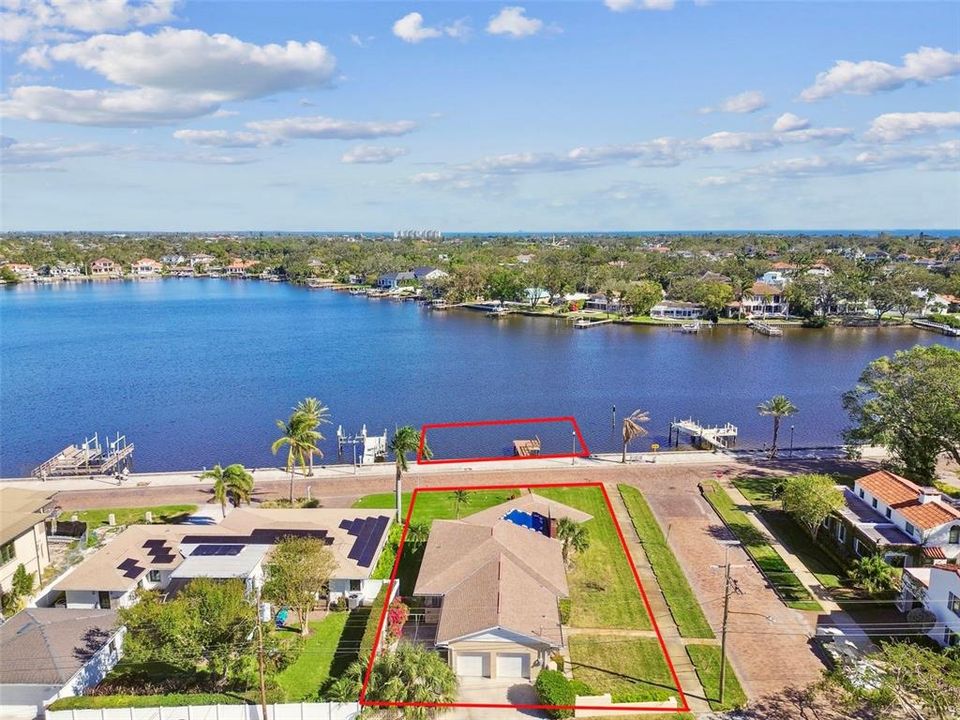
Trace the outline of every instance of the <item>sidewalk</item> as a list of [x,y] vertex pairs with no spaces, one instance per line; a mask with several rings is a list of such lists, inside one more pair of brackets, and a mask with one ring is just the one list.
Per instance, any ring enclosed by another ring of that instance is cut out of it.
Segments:
[[828,617],[824,623],[818,621],[818,625],[838,625],[845,628],[844,634],[864,652],[872,652],[876,649],[866,632],[857,624],[855,620],[830,598],[830,593],[798,557],[783,546],[756,511],[751,503],[730,481],[725,475],[718,481],[734,502],[747,516],[752,524],[767,540],[771,546],[784,560],[811,595],[820,603]]
[[[614,488],[608,494],[613,507],[616,520],[620,527],[647,597],[653,616],[653,620],[658,628],[691,710],[696,716],[711,712],[703,687],[686,651],[685,643],[682,638],[635,530],[632,520],[619,492]],[[697,643],[710,644],[713,641],[700,639]]]

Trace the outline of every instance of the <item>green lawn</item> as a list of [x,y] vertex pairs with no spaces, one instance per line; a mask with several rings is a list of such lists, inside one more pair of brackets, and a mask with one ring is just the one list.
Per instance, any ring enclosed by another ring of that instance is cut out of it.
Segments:
[[787,606],[801,610],[819,611],[823,608],[809,593],[783,559],[767,541],[764,535],[754,527],[747,515],[735,505],[733,501],[717,482],[712,481],[704,482],[705,496],[729,528],[742,543],[745,550],[762,570],[769,581],[777,590]]
[[581,488],[537,488],[536,493],[589,513],[593,518],[584,524],[589,533],[590,547],[582,554],[574,557],[572,567],[567,574],[571,602],[570,626],[583,628],[602,627],[648,629],[652,627],[633,574],[600,487]]
[[728,661],[726,663],[726,673],[724,681],[725,695],[723,705],[719,701],[719,691],[720,647],[712,645],[689,645],[685,648],[692,662],[712,710],[730,710],[745,706],[747,702],[747,697],[734,672]]
[[658,642],[655,638],[633,637],[627,639],[610,636],[576,634],[569,637],[569,647],[574,678],[585,683],[598,694],[610,692],[614,702],[638,702],[664,700],[677,695],[676,686],[670,674],[668,665]]
[[147,511],[153,512],[153,523],[175,523],[183,519],[197,510],[198,505],[159,505],[161,506],[126,508],[105,508],[85,510],[74,510],[66,509],[62,511],[59,517],[64,520],[71,520],[75,513],[79,521],[86,522],[90,529],[108,524],[108,517],[111,513],[115,515],[116,525],[141,524],[146,522],[145,515]]
[[[457,515],[453,492],[431,492],[419,492],[410,523],[430,523],[435,519],[455,519]],[[425,544],[406,541],[398,572],[401,596],[412,594],[420,567]],[[468,503],[461,503],[459,514],[463,517],[506,501],[518,495],[518,490],[481,490],[469,492]],[[385,579],[390,577],[395,559],[403,526],[395,523],[391,531],[374,573],[375,578]],[[395,495],[391,493],[380,493],[364,496],[354,503],[354,508],[391,509],[395,507]],[[408,510],[412,493],[403,493],[401,498],[404,519]]]
[[311,634],[307,638],[298,658],[275,676],[276,683],[283,689],[287,702],[300,702],[315,698],[320,688],[330,675],[331,666],[349,615],[345,612],[335,612],[330,614],[321,621],[310,623]]
[[632,521],[681,635],[685,637],[713,638],[714,634],[675,556],[669,547],[657,521],[640,491],[628,485],[619,485],[618,489],[631,517]]

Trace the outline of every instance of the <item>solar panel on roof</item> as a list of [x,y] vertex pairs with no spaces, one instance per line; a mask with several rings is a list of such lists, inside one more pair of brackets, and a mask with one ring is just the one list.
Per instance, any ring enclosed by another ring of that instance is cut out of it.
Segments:
[[244,546],[240,545],[212,545],[200,545],[192,551],[191,556],[235,556],[240,553]]
[[343,519],[339,525],[340,529],[347,530],[350,535],[355,534],[353,529],[354,527],[354,521]]
[[137,566],[137,560],[133,558],[125,558],[117,567],[121,570],[127,570],[133,567]]
[[152,561],[157,564],[167,564],[173,562],[176,558],[176,556],[172,554],[165,554],[161,555],[158,555],[153,558]]
[[141,546],[144,548],[150,548],[159,547],[165,545],[166,540],[160,539],[149,539]]
[[370,567],[383,532],[389,523],[389,518],[382,516],[355,521],[361,524],[356,541],[347,557],[353,559],[362,567]]

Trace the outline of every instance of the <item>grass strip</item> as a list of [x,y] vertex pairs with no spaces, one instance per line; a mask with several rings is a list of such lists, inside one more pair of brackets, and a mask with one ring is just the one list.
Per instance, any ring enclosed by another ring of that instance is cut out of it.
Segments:
[[722,705],[719,701],[720,647],[713,645],[703,645],[691,644],[686,646],[686,650],[703,687],[709,704],[712,710],[723,711],[744,707],[747,702],[747,697],[729,662],[726,662],[726,674],[724,680],[725,696]]

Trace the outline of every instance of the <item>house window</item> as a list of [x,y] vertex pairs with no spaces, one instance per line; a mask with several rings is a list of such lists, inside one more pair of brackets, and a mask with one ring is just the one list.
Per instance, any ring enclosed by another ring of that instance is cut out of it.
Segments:
[[892,511],[891,508],[888,507],[885,512],[885,515],[888,519],[891,518]]
[[837,539],[841,542],[845,542],[846,536],[846,527],[843,522],[839,522],[837,529]]
[[944,644],[948,647],[952,647],[960,645],[960,635],[959,635],[948,628],[944,628]]
[[956,526],[951,527],[949,531],[949,535],[948,544],[956,544],[960,543],[960,526]]
[[854,550],[855,554],[859,557],[864,554],[865,547],[858,538],[854,538]]
[[156,569],[152,569],[148,574],[148,581],[152,583],[160,583],[160,571]]
[[861,489],[859,491],[859,497],[862,499],[864,499],[865,495],[864,491],[865,490]]
[[13,541],[0,545],[0,565],[5,564],[15,559],[16,555]]
[[111,599],[109,591],[99,591],[98,596],[98,601],[100,609],[110,609],[111,605]]
[[362,590],[362,580],[356,579],[349,579],[349,592],[358,592]]
[[915,533],[915,529],[914,525],[906,521],[905,526],[905,530],[907,534],[913,536]]
[[947,605],[950,610],[956,615],[960,616],[960,598],[951,592],[948,592],[948,598]]

